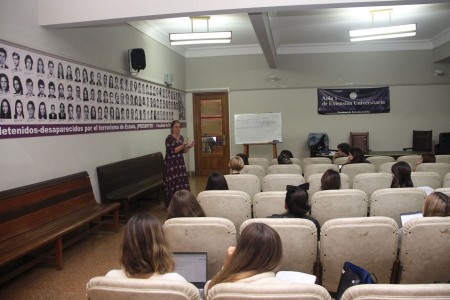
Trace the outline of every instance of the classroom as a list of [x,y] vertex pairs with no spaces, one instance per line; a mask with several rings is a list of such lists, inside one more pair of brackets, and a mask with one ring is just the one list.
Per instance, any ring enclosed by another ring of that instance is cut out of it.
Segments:
[[[216,14],[256,12],[258,1],[252,1],[247,6],[236,1],[224,4],[197,1],[195,5],[182,1],[153,3],[148,6],[146,1],[100,1],[96,8],[103,6],[102,19],[112,19],[108,25],[96,23],[95,10],[91,10],[91,1],[60,2],[55,0],[17,0],[1,2],[0,7],[0,43],[73,61],[135,80],[142,80],[164,89],[164,74],[173,74],[174,81],[168,90],[185,95],[186,126],[181,133],[190,140],[194,140],[193,94],[207,92],[228,92],[230,127],[229,150],[230,156],[243,151],[242,144],[235,144],[233,116],[239,114],[281,112],[283,140],[278,149],[289,149],[300,159],[309,157],[310,153],[306,145],[309,132],[326,132],[330,139],[330,148],[335,149],[339,143],[348,141],[350,132],[370,132],[370,148],[377,151],[399,151],[406,147],[411,147],[413,130],[433,130],[432,143],[438,143],[439,133],[450,131],[450,27],[443,28],[438,47],[431,41],[423,41],[422,46],[410,47],[405,43],[392,50],[376,47],[372,50],[306,51],[302,53],[285,53],[276,57],[276,68],[270,68],[262,50],[243,54],[204,56],[183,56],[125,23],[139,20],[138,9],[125,10],[130,5],[145,6],[141,13],[157,19],[163,16],[185,16],[212,11]],[[146,130],[135,130],[88,134],[76,134],[36,137],[0,138],[0,191],[6,190],[66,175],[84,171],[89,173],[96,198],[100,198],[96,168],[101,165],[157,152],[165,153],[164,141],[169,132],[169,127]],[[317,88],[386,87],[390,89],[390,112],[377,114],[346,114],[322,115],[317,112]],[[145,48],[147,67],[136,76],[129,75],[127,52],[133,48]],[[299,10],[308,5],[316,9],[345,6],[351,8],[353,0],[335,1],[310,1],[292,6]],[[272,159],[271,149],[266,146],[253,146],[251,156]],[[189,173],[195,175],[195,156],[193,150],[184,156]],[[290,6],[291,1],[269,1],[262,6],[263,12],[278,6]],[[443,1],[405,1],[393,1],[392,5],[432,4],[442,4]],[[376,6],[376,1],[360,1],[365,6]],[[127,17],[122,18],[119,11],[126,11]],[[70,11],[74,12],[72,19],[62,20],[71,16]],[[444,76],[434,74],[438,69]]]

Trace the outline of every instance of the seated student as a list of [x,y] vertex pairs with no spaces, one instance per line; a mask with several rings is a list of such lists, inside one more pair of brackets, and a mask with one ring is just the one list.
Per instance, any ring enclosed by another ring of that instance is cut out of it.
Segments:
[[182,281],[187,281],[180,275],[173,272],[175,268],[175,264],[167,244],[163,229],[158,219],[151,214],[141,213],[131,217],[125,227],[121,247],[120,261],[122,265],[122,269],[115,269],[108,272],[105,276],[117,278],[135,278],[153,280]]
[[363,163],[371,163],[364,158],[364,154],[360,148],[358,148],[354,147],[356,148],[351,148],[349,151],[348,160],[346,164]]
[[409,164],[403,161],[400,161],[391,166],[391,170],[393,177],[390,188],[394,188],[413,187],[413,183],[411,177],[411,168]]
[[339,172],[336,171],[332,169],[328,169],[328,170],[324,172],[321,178],[321,190],[336,190],[341,188],[341,180]]
[[283,154],[287,155],[288,158],[293,158],[293,155],[291,151],[287,150],[282,150],[280,153],[280,155]]
[[424,217],[445,217],[450,216],[450,197],[445,194],[441,192],[434,192],[427,196],[423,208],[422,213]]
[[208,291],[214,286],[221,283],[232,282],[265,284],[269,285],[287,282],[275,277],[275,271],[281,261],[283,252],[281,239],[277,232],[265,223],[250,223],[242,232],[236,247],[229,247],[225,261],[222,270],[214,276],[211,280],[207,282],[204,289],[208,299]]
[[170,204],[168,208],[168,219],[182,217],[204,217],[206,216],[202,208],[194,195],[190,191],[186,190],[180,190],[175,192],[171,199]]
[[308,200],[308,195],[307,191],[309,188],[309,182],[298,186],[294,186],[288,185],[286,194],[285,199],[285,208],[287,212],[283,214],[274,214],[267,218],[301,218],[311,220],[316,226],[319,233],[320,231],[320,225],[318,221],[309,215],[310,207]]
[[229,188],[227,182],[225,178],[222,174],[215,172],[213,172],[208,178],[206,187],[205,188],[206,192],[208,190],[229,190]]
[[240,172],[243,168],[244,166],[244,162],[242,158],[238,156],[234,156],[236,157],[231,158],[229,164],[230,170],[230,174],[240,174]]
[[292,164],[292,162],[290,158],[287,154],[282,153],[278,156],[277,160],[279,165],[283,164]]
[[236,153],[236,156],[241,157],[244,162],[244,165],[249,165],[249,163],[248,156],[246,154],[242,153],[238,153],[237,155]]
[[334,163],[334,161],[335,159],[339,157],[347,157],[349,156],[350,146],[348,143],[341,143],[337,145],[337,147],[338,151],[335,153],[332,159]]

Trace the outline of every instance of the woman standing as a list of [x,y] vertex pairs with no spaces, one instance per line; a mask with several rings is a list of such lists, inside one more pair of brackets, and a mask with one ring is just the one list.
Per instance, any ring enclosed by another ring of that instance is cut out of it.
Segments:
[[194,146],[195,141],[189,144],[180,133],[181,125],[177,119],[171,122],[171,134],[167,136],[166,141],[165,139],[166,152],[164,164],[164,172],[165,202],[167,208],[173,195],[177,190],[187,189],[185,190],[190,190],[187,172],[183,156],[184,153],[188,152],[190,148]]

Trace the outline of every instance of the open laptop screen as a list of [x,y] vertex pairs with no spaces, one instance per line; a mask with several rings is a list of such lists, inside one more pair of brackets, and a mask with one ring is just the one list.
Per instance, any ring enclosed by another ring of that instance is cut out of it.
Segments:
[[207,252],[174,252],[173,257],[175,261],[175,272],[183,276],[186,280],[202,290],[207,280]]

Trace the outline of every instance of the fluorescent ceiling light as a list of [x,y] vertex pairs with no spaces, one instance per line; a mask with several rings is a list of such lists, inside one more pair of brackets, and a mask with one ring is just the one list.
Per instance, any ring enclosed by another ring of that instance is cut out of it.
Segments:
[[182,45],[203,44],[218,44],[218,43],[222,44],[231,42],[232,32],[193,32],[191,33],[179,33],[169,34],[169,37],[171,45]]
[[[230,43],[232,35],[231,31],[215,32],[209,32],[209,21],[210,17],[191,17],[191,22],[192,32],[186,33],[175,33],[169,34],[170,45],[181,45],[204,44],[219,44]],[[194,27],[199,27],[203,26],[206,31],[202,32],[194,32]]]
[[401,37],[416,36],[416,24],[408,24],[406,25],[394,26],[374,28],[357,30],[349,30],[350,41],[352,42],[373,40],[384,39],[397,38]]

